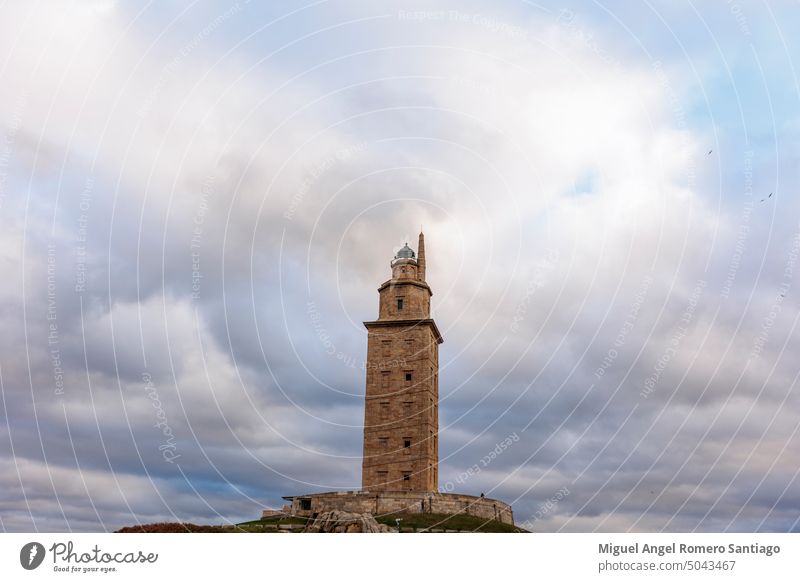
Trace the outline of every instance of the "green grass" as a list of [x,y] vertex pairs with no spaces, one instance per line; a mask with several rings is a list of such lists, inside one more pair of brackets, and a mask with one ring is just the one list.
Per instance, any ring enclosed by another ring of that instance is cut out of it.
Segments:
[[285,524],[304,525],[308,522],[306,518],[294,516],[290,516],[288,517],[273,517],[262,519],[254,520],[237,524],[237,527],[260,526],[267,524]]
[[513,525],[462,514],[451,515],[441,514],[398,513],[389,515],[376,516],[377,522],[396,527],[395,518],[401,518],[401,528],[414,528],[417,532],[425,529],[448,530],[454,530],[464,532],[507,533],[527,533],[527,531]]
[[[395,527],[395,518],[401,518],[401,528],[414,528],[416,532],[428,529],[445,530],[454,530],[464,532],[511,533],[527,531],[515,526],[463,514],[454,515],[399,513],[375,517],[378,522]],[[125,532],[156,533],[160,532],[169,533],[197,532],[208,533],[275,533],[279,531],[278,524],[306,525],[307,519],[300,517],[292,516],[290,517],[274,517],[243,522],[233,525],[202,525],[173,523],[149,524],[121,529]]]
[[[273,533],[279,530],[278,525],[306,525],[307,519],[300,517],[291,516],[289,517],[272,517],[244,522],[231,526],[235,531],[251,533]],[[292,531],[298,531],[297,529]]]

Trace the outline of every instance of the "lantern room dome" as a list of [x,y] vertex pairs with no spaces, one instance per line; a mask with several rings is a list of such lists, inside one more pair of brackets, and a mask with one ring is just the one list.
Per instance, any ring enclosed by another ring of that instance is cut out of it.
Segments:
[[415,255],[414,251],[408,246],[408,243],[406,243],[395,255],[394,259],[414,259]]

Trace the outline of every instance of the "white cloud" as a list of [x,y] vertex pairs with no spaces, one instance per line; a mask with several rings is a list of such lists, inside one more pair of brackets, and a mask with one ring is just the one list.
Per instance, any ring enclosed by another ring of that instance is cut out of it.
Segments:
[[[370,23],[370,35],[382,31],[395,48],[354,55],[302,75],[302,50],[261,62],[262,44],[224,52],[248,11],[201,13],[206,26],[185,37],[129,25],[130,18],[116,2],[51,6],[43,15],[29,6],[6,7],[0,25],[0,51],[10,56],[0,88],[2,126],[16,125],[2,207],[20,214],[29,201],[27,228],[1,234],[0,261],[10,276],[0,282],[0,312],[12,333],[4,341],[3,376],[13,409],[29,419],[27,361],[20,356],[26,328],[39,413],[50,420],[62,417],[61,401],[51,398],[42,291],[47,240],[58,245],[59,325],[71,384],[64,400],[79,458],[90,462],[91,489],[109,484],[94,432],[117,439],[112,464],[135,488],[145,465],[166,479],[150,405],[142,395],[141,374],[152,373],[190,476],[276,497],[287,488],[351,486],[357,482],[363,373],[321,353],[320,338],[307,313],[312,300],[339,352],[359,362],[365,350],[362,322],[377,313],[376,286],[387,277],[390,254],[424,222],[436,317],[447,341],[442,354],[442,443],[454,447],[440,475],[447,481],[485,447],[536,418],[520,443],[468,489],[497,487],[497,496],[518,497],[518,517],[534,511],[543,495],[569,481],[573,492],[542,525],[549,529],[692,528],[705,511],[691,493],[704,475],[689,471],[649,510],[650,495],[631,490],[666,440],[677,438],[663,475],[683,464],[705,427],[695,401],[707,408],[725,399],[775,294],[759,292],[742,323],[735,302],[719,304],[719,262],[727,263],[739,226],[710,203],[695,181],[705,154],[700,138],[675,116],[674,95],[655,67],[616,60],[545,17],[523,22],[524,35],[468,20]],[[696,456],[720,461],[710,499],[743,467],[736,490],[749,495],[766,468],[746,459],[761,438],[775,448],[793,437],[777,407],[794,370],[779,346],[794,335],[789,298],[758,359],[752,363],[738,400],[726,407]],[[671,342],[696,285],[702,279],[707,288],[652,396],[642,400],[638,392]],[[86,216],[89,281],[83,322],[77,317],[74,253],[83,212]],[[602,381],[592,375],[610,350],[647,276],[653,279],[626,339]],[[49,495],[34,448],[16,450],[42,501]],[[157,481],[185,515],[209,515],[202,500]],[[791,476],[788,451],[776,457],[771,500]],[[83,336],[99,429],[86,419]],[[45,447],[64,453],[63,426],[46,433]],[[193,250],[199,253],[200,299],[192,300]],[[723,527],[732,506],[723,504],[703,528]],[[136,515],[163,516],[166,510],[134,499]],[[68,516],[90,530],[98,521],[75,508]],[[81,207],[81,192],[90,177],[95,181],[88,210]],[[778,421],[765,435],[758,421],[777,412]],[[19,313],[23,277],[26,283],[27,321]],[[10,435],[31,434],[11,416]],[[243,492],[230,501],[238,510],[251,499]],[[619,435],[619,424],[637,404],[637,413]],[[55,507],[45,509],[49,525],[59,523]],[[743,412],[762,387],[754,415]],[[372,35],[349,39],[371,49]],[[228,510],[229,501],[220,493],[212,502]],[[684,68],[665,67],[671,79]],[[25,530],[25,520],[4,527]],[[738,433],[735,418],[748,418]],[[783,270],[785,256],[770,265]],[[64,492],[79,501],[81,490]]]

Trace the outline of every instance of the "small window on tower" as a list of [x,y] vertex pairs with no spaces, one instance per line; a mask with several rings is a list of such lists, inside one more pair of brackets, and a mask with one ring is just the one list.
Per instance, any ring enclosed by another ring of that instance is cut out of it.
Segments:
[[412,372],[405,372],[405,380],[408,384],[409,383],[412,381]]
[[403,441],[403,447],[407,449],[411,447],[411,438],[409,437],[405,437]]
[[409,472],[404,472],[403,475],[403,481],[406,482],[410,482],[411,478],[411,473]]
[[387,401],[381,401],[380,403],[380,407],[381,411],[388,411],[389,407],[389,402]]
[[385,340],[381,342],[382,346],[382,350],[383,356],[389,356],[391,352],[391,340]]
[[404,302],[403,298],[397,298],[397,307],[398,311],[404,310],[403,309]]
[[388,471],[377,471],[377,479],[379,484],[384,484],[388,482]]
[[383,388],[387,388],[389,387],[389,383],[390,373],[387,371],[381,373],[381,387]]

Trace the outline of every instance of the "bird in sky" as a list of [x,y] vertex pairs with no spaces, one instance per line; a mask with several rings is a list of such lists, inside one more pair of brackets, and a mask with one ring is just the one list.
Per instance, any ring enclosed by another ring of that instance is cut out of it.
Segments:
[[712,155],[710,154],[714,151],[710,149],[711,150],[709,150],[707,155]]

